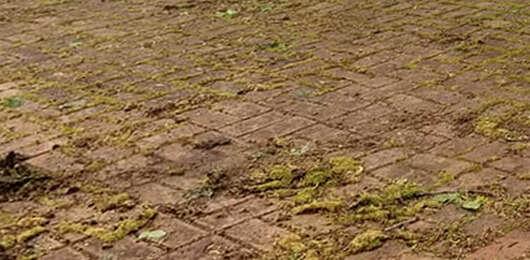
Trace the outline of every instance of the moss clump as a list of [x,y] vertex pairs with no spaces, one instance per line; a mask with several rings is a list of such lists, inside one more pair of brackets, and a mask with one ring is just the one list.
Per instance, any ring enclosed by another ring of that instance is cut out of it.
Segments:
[[329,162],[332,166],[332,172],[342,175],[349,175],[354,177],[358,176],[362,173],[363,169],[361,162],[352,158],[348,157],[333,157],[335,158],[331,158]]
[[105,195],[101,202],[96,205],[97,208],[101,211],[107,211],[121,206],[130,205],[132,201],[131,200],[129,194],[125,193],[121,193],[110,197],[106,196]]
[[296,253],[300,253],[306,250],[307,248],[305,244],[304,244],[299,236],[295,234],[291,234],[291,235],[286,236],[277,241],[277,244],[282,248],[290,252]]
[[26,217],[28,218],[24,218],[20,219],[17,223],[17,226],[22,227],[27,227],[40,226],[44,225],[49,222],[48,221],[46,218],[40,217]]
[[293,180],[295,176],[294,172],[295,168],[283,165],[275,165],[272,169],[270,175],[272,179],[281,181],[285,183],[289,183]]
[[19,243],[25,242],[26,241],[37,236],[47,230],[43,227],[41,226],[37,226],[30,229],[24,231],[17,235],[16,240]]
[[311,170],[305,177],[303,183],[304,186],[319,186],[325,184],[328,180],[332,179],[333,175],[331,171],[327,171],[322,169],[314,169],[316,170]]
[[296,168],[288,166],[282,165],[275,165],[272,169],[268,175],[261,176],[269,181],[262,184],[255,185],[248,187],[249,190],[257,192],[262,192],[276,189],[285,188],[291,184],[296,176]]
[[317,189],[313,188],[306,188],[299,190],[296,195],[295,201],[298,203],[307,203],[311,201],[317,193]]
[[405,181],[399,181],[385,188],[381,193],[377,194],[362,194],[356,204],[362,206],[366,205],[383,206],[395,203],[396,201],[409,199],[415,196],[415,195],[422,190],[416,186],[418,185],[414,183],[409,183]]
[[518,178],[522,180],[530,180],[530,172],[528,173],[521,173],[517,175]]
[[383,208],[371,205],[368,205],[368,206],[360,208],[356,213],[357,214],[352,214],[344,218],[346,219],[343,219],[349,222],[352,221],[356,222],[359,221],[377,221],[386,220],[389,216],[391,214],[390,211],[383,209]]
[[143,214],[138,217],[134,219],[126,219],[120,222],[119,223],[117,228],[113,230],[109,230],[104,228],[90,227],[85,225],[77,224],[62,224],[58,226],[59,231],[64,232],[73,232],[85,234],[96,238],[104,242],[113,242],[121,239],[130,233],[144,226],[150,220],[156,215],[156,211],[152,209],[147,209]]
[[358,235],[350,242],[349,247],[350,252],[355,254],[356,253],[372,250],[382,246],[384,240],[390,238],[381,231],[377,230],[368,230]]
[[394,201],[398,200],[402,200],[409,199],[415,196],[415,195],[422,190],[414,183],[410,183],[405,181],[399,181],[385,188],[385,189],[381,195],[384,204],[395,202]]
[[262,192],[270,190],[280,189],[280,188],[284,187],[284,182],[278,180],[274,180],[263,184],[255,185],[248,187],[249,190],[256,192]]
[[484,116],[478,118],[475,124],[475,131],[478,133],[483,135],[487,137],[496,138],[509,133],[508,129],[499,128],[499,126],[502,122],[503,121],[500,117],[488,116]]
[[16,237],[11,235],[7,235],[3,236],[1,241],[0,242],[0,249],[8,249],[12,247],[16,244]]
[[334,212],[338,210],[342,205],[342,201],[316,201],[311,203],[299,206],[293,208],[292,211],[295,214],[302,214],[312,212],[325,210],[326,211]]

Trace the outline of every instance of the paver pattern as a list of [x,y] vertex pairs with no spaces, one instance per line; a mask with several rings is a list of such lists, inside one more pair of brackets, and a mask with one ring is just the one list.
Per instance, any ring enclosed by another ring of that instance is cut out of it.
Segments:
[[[526,0],[249,0],[243,1],[171,0],[1,0],[0,7],[0,152],[2,156],[0,182],[0,259],[82,260],[87,259],[125,260],[142,259],[346,259],[421,260],[452,259],[530,259],[530,35],[530,3]],[[138,238],[153,230],[164,231],[163,237]]]

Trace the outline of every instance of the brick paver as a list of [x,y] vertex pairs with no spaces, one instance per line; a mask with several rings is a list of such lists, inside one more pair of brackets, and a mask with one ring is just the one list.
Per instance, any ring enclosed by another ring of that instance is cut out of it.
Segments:
[[[0,155],[5,159],[0,162],[0,259],[318,259],[528,259],[528,230],[530,167],[530,3],[523,0],[487,0],[447,1],[404,0],[180,1],[21,0],[0,2]],[[362,170],[358,173],[337,162],[341,155],[361,161]],[[353,245],[369,229],[382,231],[381,235],[357,248]],[[406,197],[400,190],[405,179],[424,190]],[[21,161],[33,170],[29,176],[21,174]],[[141,237],[154,231],[164,231],[162,237]]]

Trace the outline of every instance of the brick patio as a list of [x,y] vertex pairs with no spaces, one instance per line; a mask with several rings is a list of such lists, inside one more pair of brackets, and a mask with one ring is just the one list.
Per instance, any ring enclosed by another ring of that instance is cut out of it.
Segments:
[[[523,0],[473,0],[451,1],[399,0],[294,0],[290,1],[124,0],[3,0],[0,4],[0,155],[14,151],[25,156],[25,163],[56,180],[69,180],[67,184],[33,197],[0,197],[0,242],[15,231],[43,226],[45,230],[25,239],[16,234],[15,244],[0,251],[0,258],[56,260],[67,259],[145,260],[150,259],[346,259],[351,260],[530,259],[530,200],[528,196],[530,177],[530,2]],[[342,201],[348,201],[365,191],[380,190],[396,179],[406,179],[426,188],[488,192],[489,201],[477,212],[449,204],[420,215],[415,223],[399,228],[424,237],[407,240],[393,235],[380,246],[362,253],[325,253],[326,237],[334,233],[350,240],[367,228],[384,228],[395,222],[338,224],[339,212],[293,214],[287,200],[266,192],[242,192],[229,184],[212,192],[204,188],[211,172],[222,172],[230,183],[246,182],[257,168],[291,161],[298,153],[306,163],[342,155],[361,160],[364,170],[361,182],[325,187]],[[157,215],[117,240],[103,241],[88,231],[60,228],[63,223],[78,223],[88,226],[114,228],[129,216],[141,216],[146,208],[157,210]],[[162,240],[138,240],[140,232],[160,229],[167,233]],[[278,242],[286,237],[298,237],[306,246],[298,252]],[[127,194],[131,204],[105,204],[117,194]],[[28,217],[46,220],[37,224],[19,224]]]

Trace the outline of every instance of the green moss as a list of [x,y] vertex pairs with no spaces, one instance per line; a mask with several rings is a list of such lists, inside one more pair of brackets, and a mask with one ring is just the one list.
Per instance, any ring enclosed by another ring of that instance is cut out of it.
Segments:
[[354,176],[358,176],[362,173],[363,169],[361,162],[352,158],[348,157],[333,157],[335,158],[331,158],[329,162],[332,166],[332,171],[337,174]]
[[475,123],[475,130],[476,132],[485,136],[495,138],[508,133],[508,130],[500,128],[499,129],[499,125],[502,123],[502,119],[498,117],[488,116],[482,116],[477,119]]
[[57,228],[62,232],[72,232],[85,234],[96,238],[104,242],[113,242],[121,239],[130,233],[137,230],[145,225],[156,215],[156,211],[152,209],[148,209],[138,217],[134,219],[127,219],[120,221],[116,229],[112,230],[109,230],[105,228],[96,227],[92,227],[84,225],[78,224],[60,224]]
[[125,193],[121,193],[110,197],[106,196],[105,195],[102,199],[96,206],[100,211],[105,211],[113,209],[122,206],[122,205],[126,205],[131,203],[131,200],[129,194]]
[[301,214],[319,211],[327,211],[334,212],[338,210],[342,205],[342,201],[316,201],[311,203],[299,206],[293,208],[292,211],[295,214]]
[[81,224],[73,223],[61,223],[57,226],[57,230],[62,233],[67,233],[71,232],[76,233],[84,233],[85,229],[86,231],[86,226]]
[[389,217],[390,213],[388,210],[385,210],[379,207],[371,205],[367,206],[359,209],[356,213],[347,217],[347,220],[356,222],[359,221],[378,221],[385,220]]
[[247,188],[250,190],[256,192],[262,192],[270,190],[279,189],[285,186],[283,181],[275,180],[276,181],[271,181],[263,184],[251,186]]
[[49,221],[45,218],[41,217],[26,217],[28,218],[23,218],[18,221],[17,222],[17,226],[21,227],[25,227],[40,226],[44,225]]
[[169,171],[169,174],[173,176],[181,176],[185,174],[186,170],[184,168],[180,167],[173,166],[175,167],[171,167]]
[[399,181],[387,187],[386,187],[381,195],[384,204],[392,203],[397,200],[413,198],[417,193],[421,191],[421,189],[417,187],[417,184],[404,181]]
[[271,178],[275,180],[279,180],[283,182],[287,183],[291,182],[294,178],[296,174],[293,173],[295,168],[283,165],[275,165],[272,169],[270,175]]
[[37,236],[47,230],[43,227],[41,226],[37,226],[30,229],[24,231],[17,235],[16,240],[19,243],[25,242],[26,241]]
[[382,246],[384,240],[390,238],[381,231],[377,230],[368,230],[356,236],[349,244],[349,249],[351,253],[358,253],[375,249]]
[[296,195],[295,201],[298,203],[307,203],[314,199],[312,198],[316,195],[317,191],[315,188],[305,188],[300,190],[299,190]]
[[441,171],[438,175],[438,180],[433,186],[433,188],[442,186],[449,183],[453,181],[456,177],[455,175],[449,172],[445,171]]
[[323,169],[314,169],[316,170],[311,170],[305,177],[303,182],[305,187],[306,186],[320,186],[324,184],[333,177],[333,175],[331,171]]
[[291,234],[291,235],[286,236],[277,241],[277,244],[285,250],[296,253],[301,253],[307,249],[306,245],[303,243],[301,237],[295,234]]
[[11,235],[4,235],[0,241],[0,247],[4,249],[8,249],[12,247],[16,244],[16,237]]

